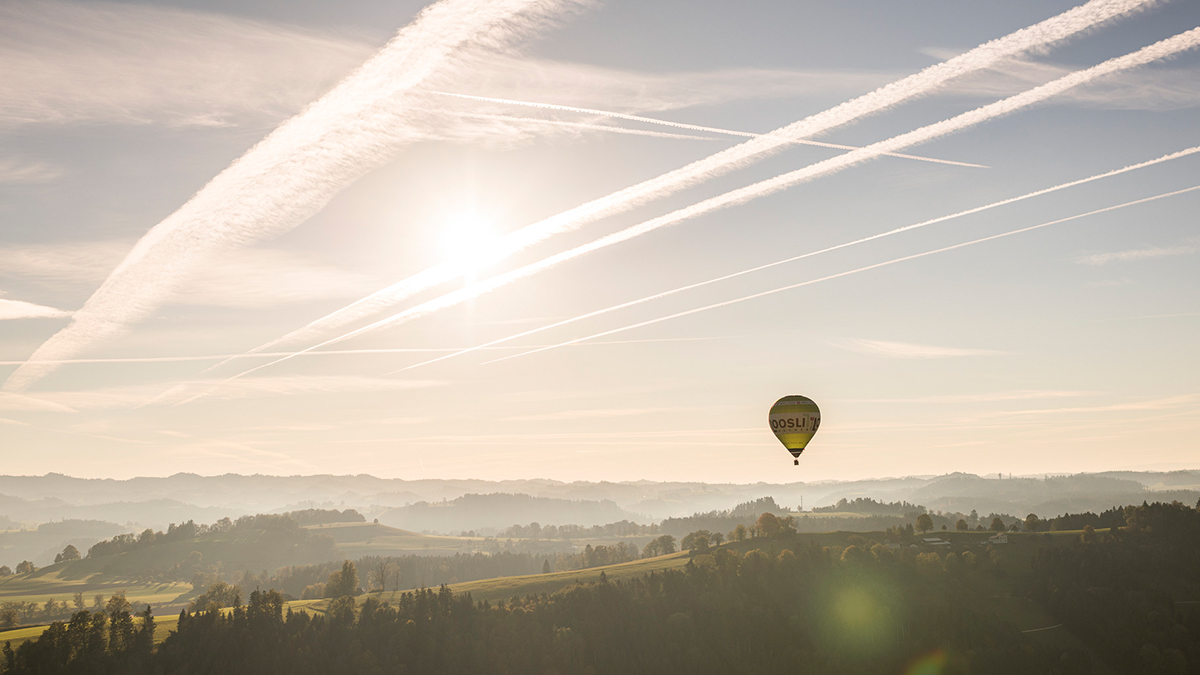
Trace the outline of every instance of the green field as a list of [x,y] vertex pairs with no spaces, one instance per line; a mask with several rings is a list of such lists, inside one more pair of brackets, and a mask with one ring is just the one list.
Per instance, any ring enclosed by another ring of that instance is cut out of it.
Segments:
[[145,602],[155,606],[171,604],[183,595],[191,593],[192,589],[190,584],[180,582],[164,583],[153,582],[149,583],[134,581],[99,572],[80,574],[78,564],[66,563],[40,569],[31,574],[16,575],[0,580],[0,602],[32,602],[43,604],[50,599],[71,603],[74,593],[83,593],[86,604],[90,608],[96,593],[107,597],[124,590],[127,599],[134,602]]

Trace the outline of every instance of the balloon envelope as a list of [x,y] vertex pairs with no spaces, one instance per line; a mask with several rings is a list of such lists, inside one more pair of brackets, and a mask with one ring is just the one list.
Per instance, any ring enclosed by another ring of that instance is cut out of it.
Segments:
[[816,403],[805,396],[793,395],[781,398],[772,406],[769,415],[769,422],[772,430],[780,441],[793,456],[798,458],[820,426],[820,412]]

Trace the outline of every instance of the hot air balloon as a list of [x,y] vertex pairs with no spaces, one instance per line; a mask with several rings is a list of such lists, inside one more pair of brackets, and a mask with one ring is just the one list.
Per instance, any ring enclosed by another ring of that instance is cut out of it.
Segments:
[[789,452],[796,458],[794,464],[799,465],[798,459],[820,426],[820,412],[816,402],[804,396],[792,395],[780,399],[770,408],[769,421],[772,431]]

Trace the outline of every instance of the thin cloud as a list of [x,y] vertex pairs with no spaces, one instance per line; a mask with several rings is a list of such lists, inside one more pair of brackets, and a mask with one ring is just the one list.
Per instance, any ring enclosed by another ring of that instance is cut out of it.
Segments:
[[1151,246],[1124,251],[1094,254],[1078,257],[1077,262],[1084,265],[1100,266],[1112,262],[1126,262],[1165,257],[1195,254],[1197,247],[1190,245],[1182,245],[1173,247],[1163,247]]
[[242,249],[225,256],[200,270],[184,284],[180,291],[171,301],[176,304],[248,308],[277,306],[281,304],[354,297],[375,285],[372,279],[356,271],[340,269],[303,255],[284,251],[261,249]]
[[31,318],[59,318],[72,316],[69,312],[50,307],[27,302],[0,298],[0,320],[7,320]]
[[50,338],[4,383],[7,390],[22,390],[56,368],[38,361],[69,358],[95,343],[121,334],[173,297],[185,279],[221,254],[287,232],[315,213],[346,186],[391,158],[412,139],[403,126],[411,104],[405,95],[441,69],[452,67],[454,54],[465,47],[485,45],[496,50],[549,23],[552,18],[580,5],[569,0],[442,0],[424,10],[376,55],[300,114],[284,123],[212,180],[176,212],[150,230],[77,313],[67,327]]
[[94,285],[104,279],[120,261],[133,245],[131,241],[97,241],[90,242],[50,243],[0,247],[0,277],[28,282],[44,283],[57,287],[64,285]]
[[[1067,93],[1060,99],[1060,103],[1089,108],[1129,110],[1166,111],[1190,108],[1200,105],[1200,66],[1172,64],[1158,68],[1113,74]],[[993,67],[956,81],[947,90],[948,94],[987,97],[1006,96],[1043,82],[1060,77],[1071,70],[1068,66],[1016,57],[1004,61]],[[952,50],[929,49],[922,52],[939,59],[949,58],[955,54]]]
[[[145,384],[80,391],[60,391],[40,392],[35,396],[0,391],[0,410],[16,410],[34,412],[75,412],[89,410],[122,409],[174,405],[189,393],[187,386],[175,386],[163,392],[161,386]],[[240,381],[238,387],[224,387],[214,396],[225,400],[255,399],[271,397],[372,392],[399,392],[440,387],[446,384],[439,380],[398,380],[390,378],[347,376],[284,376],[280,377],[248,378]],[[191,387],[211,387],[216,381],[197,380],[184,383]]]
[[551,413],[505,417],[505,421],[553,421],[623,417],[644,415],[673,409],[669,408],[605,408],[601,409],[586,409],[562,411]]
[[[174,304],[243,308],[265,307],[305,301],[354,297],[377,286],[378,281],[356,271],[339,268],[311,256],[287,251],[259,248],[248,248],[230,252],[196,270],[181,283],[181,290],[171,299]],[[0,248],[0,277],[55,290],[73,287],[94,287],[108,276],[133,246],[126,240],[93,242],[31,245]]]
[[954,403],[958,402],[969,403],[982,402],[986,403],[995,402],[1083,397],[1096,395],[1101,392],[1089,391],[1022,390],[1015,391],[973,394],[969,394],[934,396],[922,396],[899,398],[869,398],[843,399],[843,401],[861,403]]
[[12,158],[0,158],[0,183],[31,184],[50,182],[62,176],[64,172],[62,168],[42,161],[31,161]]
[[1169,410],[1194,407],[1200,404],[1200,395],[1190,394],[1163,398],[1097,406],[1090,406],[1068,407],[1049,409],[1035,409],[1019,411],[1003,411],[992,413],[993,417],[1023,416],[1107,412],[1157,410]]
[[1011,352],[983,349],[965,348],[957,348],[886,341],[858,339],[849,339],[835,343],[835,346],[852,351],[890,358],[913,359],[930,359],[975,356],[984,356],[1007,355]]
[[0,392],[0,410],[36,412],[76,412],[76,409],[67,405],[40,397],[36,397],[9,392]]
[[363,61],[376,47],[365,40],[216,14],[145,5],[92,2],[87,3],[11,1],[0,4],[0,95],[0,126],[96,122],[202,127],[271,122],[295,113]]
[[[948,81],[1023,52],[1044,47],[1152,4],[1152,0],[1096,0],[978,47],[966,53],[837,106],[662,175],[522,228],[501,240],[491,255],[496,262],[556,235],[578,229],[601,218],[620,213],[693,186],[767,156],[801,138],[807,138],[936,90]],[[279,344],[313,339],[329,330],[337,329],[383,310],[415,294],[461,276],[466,267],[459,261],[447,261],[389,286],[268,343],[256,347],[252,352],[263,351]],[[880,153],[900,150],[900,146],[879,148]],[[338,336],[335,341],[354,335],[358,331]],[[390,319],[367,328],[388,324]],[[657,219],[656,226],[668,221]],[[713,205],[714,199],[703,203]]]

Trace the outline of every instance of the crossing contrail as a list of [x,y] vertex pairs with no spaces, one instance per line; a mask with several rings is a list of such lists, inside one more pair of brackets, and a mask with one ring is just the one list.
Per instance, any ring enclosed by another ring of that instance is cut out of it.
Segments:
[[[539,109],[586,114],[665,126],[685,130],[704,132],[740,137],[755,138],[764,134],[675,122],[641,116],[608,111],[553,104],[487,97],[455,93],[434,91],[430,93],[459,99],[515,106],[523,106]],[[884,153],[890,156],[928,162],[973,168],[990,168],[985,165],[899,153]],[[804,139],[795,139],[793,143],[836,149],[855,150],[858,146],[830,143]]]
[[490,349],[501,344],[573,323],[684,292],[830,252],[946,221],[962,217],[1102,179],[1122,174],[1177,159],[1200,152],[1200,145],[1143,162],[995,202],[890,230],[877,234],[780,260],[684,286],[590,312],[574,317],[505,337],[421,362],[393,371],[389,375],[435,363],[483,349]]
[[[879,156],[885,152],[924,142],[1027,107],[1099,77],[1160,60],[1196,47],[1200,42],[1200,28],[1195,28],[1128,54],[1064,76],[1029,90],[937,123],[878,142],[860,149],[717,196],[625,229],[484,281],[460,289],[295,353],[300,354],[343,341],[376,329],[396,325],[472,299],[580,256],[707,213],[747,202]],[[292,358],[286,356],[231,376],[226,382]]]
[[[930,92],[954,78],[984,69],[1014,55],[1048,46],[1116,18],[1156,4],[1157,0],[1094,0],[1029,27],[1014,32],[832,108],[664,174],[600,198],[525,227],[500,239],[489,251],[491,262],[496,262],[558,234],[569,232],[605,217],[621,213],[747,165],[802,139],[816,135]],[[477,268],[480,262],[451,261],[443,262],[393,284],[283,336],[254,348],[251,352],[263,351],[283,343],[308,341],[376,313],[429,288],[455,279]]]
[[7,380],[4,389],[20,391],[58,367],[50,362],[70,358],[95,342],[115,336],[165,303],[188,276],[223,251],[283,233],[321,209],[340,190],[371,169],[384,163],[413,136],[404,123],[411,108],[409,93],[451,63],[450,57],[468,46],[500,47],[542,26],[567,9],[581,5],[575,0],[442,0],[426,8],[375,55],[330,91],[270,134],[214,178],[179,209],[149,231],[72,318],[70,324],[47,340]]
[[488,364],[522,357],[599,338],[634,329],[744,302],[755,299],[899,263],[1007,237],[1091,216],[1200,190],[1200,185],[1144,198],[1011,231],[937,249],[894,259],[802,282],[744,296],[644,321],[559,343],[484,362]]

